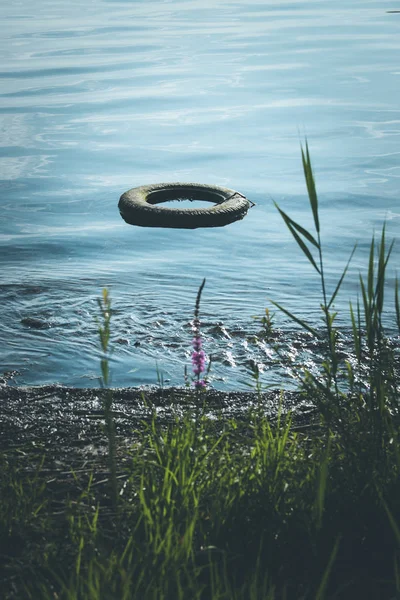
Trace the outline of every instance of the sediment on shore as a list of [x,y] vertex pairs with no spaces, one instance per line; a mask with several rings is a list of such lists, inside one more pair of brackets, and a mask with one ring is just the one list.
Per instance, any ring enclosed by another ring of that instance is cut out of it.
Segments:
[[[6,384],[0,386],[0,451],[10,451],[27,446],[36,446],[66,465],[98,458],[106,453],[106,436],[104,432],[104,420],[103,403],[104,395],[110,391],[97,388],[71,388],[55,385],[32,387],[14,387]],[[196,408],[204,406],[207,413],[214,417],[242,419],[250,407],[262,406],[262,410],[274,420],[280,410],[284,413],[293,409],[296,421],[303,423],[309,418],[312,407],[303,401],[298,393],[272,390],[258,394],[254,392],[224,392],[211,389],[203,391],[199,397],[189,388],[166,388],[151,387],[147,388],[112,388],[113,400],[112,406],[117,439],[121,447],[134,440],[135,432],[147,425],[155,412],[160,422],[172,422],[191,410],[195,416]]]

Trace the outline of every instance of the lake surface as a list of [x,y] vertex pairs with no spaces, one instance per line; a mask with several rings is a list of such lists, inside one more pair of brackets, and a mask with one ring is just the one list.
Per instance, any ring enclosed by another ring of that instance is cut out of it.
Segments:
[[[272,200],[307,227],[312,227],[302,172],[299,143],[308,137],[319,194],[327,276],[333,286],[356,240],[359,244],[344,291],[336,303],[345,324],[349,297],[356,298],[358,272],[366,267],[370,238],[386,219],[389,239],[398,236],[400,220],[400,15],[385,12],[400,7],[395,1],[255,0],[91,1],[20,0],[0,6],[0,128],[0,165],[1,371],[18,370],[15,384],[61,383],[81,387],[98,386],[99,348],[94,318],[102,288],[108,287],[112,298],[113,386],[153,384],[161,377],[169,386],[182,384],[185,364],[190,370],[191,324],[196,294],[203,277],[207,277],[201,308],[205,350],[213,355],[212,384],[219,389],[243,388],[251,360],[262,366],[264,382],[283,386],[282,374],[270,367],[271,349],[252,340],[259,327],[252,316],[263,314],[270,297],[315,324],[320,318],[318,280],[281,221]],[[256,203],[244,220],[222,228],[189,230],[141,228],[127,225],[118,215],[118,197],[130,187],[168,181],[194,182],[220,185],[237,190]],[[293,327],[283,315],[275,315],[275,323],[282,331],[282,343],[288,353],[304,351],[313,362],[313,350],[303,341],[294,342]],[[399,249],[395,247],[388,285],[388,297],[391,304]]]

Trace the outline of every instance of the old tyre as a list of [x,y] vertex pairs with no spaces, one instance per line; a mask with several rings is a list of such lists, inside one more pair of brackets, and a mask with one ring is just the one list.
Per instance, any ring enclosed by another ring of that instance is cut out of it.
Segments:
[[[193,229],[201,227],[219,227],[241,219],[245,216],[250,205],[249,201],[240,193],[224,187],[187,183],[163,183],[133,188],[123,194],[119,201],[119,208],[122,218],[129,224],[147,227],[160,227]],[[214,204],[208,208],[179,208],[179,202],[177,202],[177,208],[163,207],[162,202],[184,199],[208,201]]]

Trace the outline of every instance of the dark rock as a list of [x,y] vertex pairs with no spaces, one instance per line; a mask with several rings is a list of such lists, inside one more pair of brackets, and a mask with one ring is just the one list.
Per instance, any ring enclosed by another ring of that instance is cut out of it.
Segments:
[[37,329],[46,329],[51,328],[51,323],[42,319],[34,317],[25,317],[21,319],[21,324],[22,324],[27,327]]

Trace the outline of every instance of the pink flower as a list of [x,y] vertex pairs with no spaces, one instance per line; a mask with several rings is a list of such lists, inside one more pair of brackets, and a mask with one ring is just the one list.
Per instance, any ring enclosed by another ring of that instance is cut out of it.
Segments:
[[203,380],[197,380],[193,382],[194,387],[199,388],[205,388],[206,386],[206,382]]
[[192,354],[192,358],[193,372],[195,375],[199,375],[201,373],[205,370],[205,354],[203,350],[198,350],[200,351],[195,350]]
[[194,350],[199,351],[201,350],[202,346],[202,342],[201,338],[199,334],[198,333],[194,339],[193,339],[192,343]]

